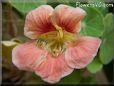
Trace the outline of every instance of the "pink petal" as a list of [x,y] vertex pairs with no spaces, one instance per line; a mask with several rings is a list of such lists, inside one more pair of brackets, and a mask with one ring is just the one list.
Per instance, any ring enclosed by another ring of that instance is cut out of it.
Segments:
[[69,67],[65,61],[64,55],[63,54],[57,57],[54,57],[50,55],[50,54],[43,50],[38,48],[35,43],[36,42],[27,42],[29,43],[21,44],[19,45],[14,48],[12,52],[12,60],[14,65],[21,70],[34,71],[35,71],[37,75],[38,75],[44,80],[51,83],[54,83],[58,81],[63,77],[69,75],[73,70],[73,69]]
[[32,39],[36,39],[38,36],[39,35],[43,33],[45,33],[52,30],[53,28],[51,27],[53,27],[50,21],[50,15],[52,14],[53,10],[53,8],[51,6],[47,5],[43,5],[39,7],[34,10],[33,10],[27,14],[25,23],[24,34],[28,37]]
[[12,60],[14,65],[20,69],[23,70],[33,71],[34,65],[36,65],[36,60],[37,62],[38,65],[38,60],[40,64],[42,56],[46,56],[44,55],[46,54],[44,50],[39,49],[36,45],[35,42],[27,42],[29,43],[21,44],[19,45],[14,48],[12,52]]
[[65,5],[60,5],[56,7],[52,16],[52,23],[55,24],[56,24],[64,28],[66,31],[74,33],[75,32],[79,32],[80,30],[81,25],[79,24],[81,24],[81,20],[82,20],[85,14],[85,11],[83,9],[79,8],[80,7],[75,8]]
[[65,61],[64,56],[63,54],[57,57],[54,57],[49,54],[48,55],[45,61],[43,62],[42,63],[42,64],[37,67],[36,68],[36,74],[42,77],[44,81],[51,83],[55,83],[59,81],[62,77],[69,75],[73,70],[73,69],[68,66]]
[[74,43],[76,44],[74,44],[67,49],[65,53],[65,58],[68,65],[73,68],[77,68],[78,69],[83,68],[89,64],[93,59],[96,55],[101,42],[102,41],[98,38],[93,37],[89,37],[85,36],[87,37],[81,37]]

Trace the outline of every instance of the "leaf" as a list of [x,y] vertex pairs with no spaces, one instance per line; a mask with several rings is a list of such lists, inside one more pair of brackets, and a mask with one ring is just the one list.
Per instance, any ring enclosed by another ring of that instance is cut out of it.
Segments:
[[82,23],[82,29],[80,33],[82,35],[94,36],[98,37],[102,36],[104,30],[103,21],[103,17],[101,13],[96,9],[91,7],[87,7],[89,8],[84,8],[87,13],[87,16],[86,14],[85,18]]
[[2,44],[7,47],[9,47],[17,45],[17,43],[12,41],[2,41]]
[[56,0],[61,4],[69,4],[69,0]]
[[102,43],[100,49],[100,59],[103,64],[108,64],[114,57],[114,46],[113,48],[114,42],[114,37],[113,39],[114,35],[114,24],[113,26],[114,22],[114,15],[111,13],[109,13],[109,15],[108,13],[104,19],[104,26],[105,30],[102,37]]
[[61,81],[56,84],[59,85],[57,84],[61,85],[63,85],[67,84],[65,85],[71,84],[69,85],[74,84],[72,85],[80,83],[81,79],[81,72],[78,70],[74,70],[76,71],[72,71],[74,72],[70,74],[70,75],[65,77],[60,80]]
[[50,5],[54,8],[61,3],[58,2],[58,0],[47,0],[47,4]]
[[90,4],[97,5],[93,8],[95,8],[101,12],[104,17],[108,11],[107,7],[103,6],[104,4],[105,6],[105,1],[103,0],[88,0],[89,5]]
[[70,0],[47,0],[47,4],[50,5],[55,8],[55,7],[60,4],[71,5],[69,4]]
[[20,44],[19,43],[12,41],[4,41],[0,42],[2,43],[2,57],[9,58],[10,61],[11,59],[12,54],[12,50],[16,45]]
[[90,85],[95,84],[97,83],[95,76],[89,76],[86,78],[82,78],[81,82],[84,84],[92,84]]
[[92,73],[95,73],[101,70],[103,66],[103,65],[100,61],[98,57],[94,57],[96,58],[87,66],[88,71]]
[[[105,17],[103,21],[104,21],[104,26],[105,30],[103,34],[103,38],[106,36],[106,38],[109,33],[110,32],[113,30],[114,30],[113,26],[114,27],[113,23],[114,25],[114,15],[112,13],[108,13]],[[106,34],[107,34],[107,35],[106,35]]]
[[32,73],[30,78],[23,83],[23,85],[44,85],[45,83],[40,77],[33,73]]
[[11,0],[10,2],[13,7],[17,9],[17,10],[23,14],[25,14],[34,9],[41,5],[42,5],[46,4],[46,0]]

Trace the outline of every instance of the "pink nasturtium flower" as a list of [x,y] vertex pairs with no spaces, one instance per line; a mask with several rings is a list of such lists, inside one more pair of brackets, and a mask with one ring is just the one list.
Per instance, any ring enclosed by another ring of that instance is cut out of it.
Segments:
[[45,81],[50,83],[54,83],[58,82],[61,78],[71,74],[74,69],[79,69],[83,68],[89,64],[93,59],[97,53],[98,49],[100,45],[101,41],[99,38],[78,35],[81,27],[81,21],[85,15],[85,11],[80,8],[79,7],[75,8],[65,5],[58,5],[54,10],[51,6],[47,5],[43,5],[28,13],[25,23],[24,32],[25,36],[30,37],[28,38],[32,39],[31,41],[23,44],[21,44],[15,47],[12,52],[12,56],[13,64],[18,68],[21,70],[25,70],[34,72],[39,76]]

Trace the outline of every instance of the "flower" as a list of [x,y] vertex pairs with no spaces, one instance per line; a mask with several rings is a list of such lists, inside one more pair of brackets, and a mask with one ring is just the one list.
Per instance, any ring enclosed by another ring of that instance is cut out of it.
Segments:
[[47,5],[43,5],[33,10],[27,14],[25,23],[24,32],[25,36],[26,36],[33,40],[26,43],[22,44],[19,45],[14,48],[12,52],[12,60],[14,65],[21,70],[25,70],[34,72],[39,76],[45,81],[50,83],[54,83],[58,82],[61,78],[71,74],[74,69],[80,69],[86,67],[93,59],[96,55],[101,42],[100,38],[85,36],[80,36],[79,32],[81,28],[81,21],[84,17],[86,13],[83,9],[79,8],[80,7],[75,8],[65,5],[60,4],[62,5],[58,5],[54,10],[51,6]]

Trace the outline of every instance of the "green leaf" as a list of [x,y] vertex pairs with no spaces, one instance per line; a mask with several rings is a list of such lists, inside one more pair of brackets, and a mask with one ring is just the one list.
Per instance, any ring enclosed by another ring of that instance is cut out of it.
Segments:
[[104,0],[88,0],[89,3],[95,3],[100,2],[104,2]]
[[47,0],[47,4],[50,5],[54,8],[61,3],[58,2],[58,0]]
[[69,4],[69,0],[56,0],[61,4]]
[[72,6],[70,3],[71,0],[47,0],[47,4],[48,4],[55,8],[57,5],[62,4],[71,5]]
[[104,19],[104,26],[105,30],[102,37],[102,43],[100,49],[100,59],[103,64],[108,64],[114,57],[114,46],[113,48],[114,42],[114,37],[113,39],[114,35],[114,24],[113,26],[114,22],[114,15],[111,13],[109,13],[109,15],[108,13]]
[[92,84],[90,85],[95,84],[97,83],[95,76],[89,76],[86,78],[82,78],[81,82],[84,84]]
[[105,6],[105,0],[88,0],[89,5],[90,4],[97,5],[93,8],[95,8],[101,12],[104,17],[108,11],[107,7],[103,6],[104,4]]
[[67,84],[65,85],[71,84],[69,85],[73,84],[77,84],[80,83],[81,79],[81,74],[80,70],[74,70],[76,71],[72,71],[74,72],[70,74],[70,75],[65,77],[60,80],[61,81],[56,84],[59,85],[57,84],[61,85],[63,85]]
[[103,66],[103,65],[100,61],[98,57],[94,57],[96,58],[87,66],[88,71],[92,73],[96,73],[96,72],[101,70]]
[[107,34],[108,36],[110,32],[114,30],[114,24],[113,26],[114,22],[114,15],[112,13],[108,13],[105,17],[103,21],[104,21],[104,26],[105,30],[103,34],[103,38],[106,37],[107,37]]
[[83,35],[94,36],[98,37],[102,36],[104,30],[103,21],[103,17],[101,13],[96,9],[91,7],[87,7],[89,8],[84,8],[87,14],[84,19],[82,23],[82,28],[80,34]]
[[17,9],[17,10],[23,14],[25,14],[34,9],[41,5],[42,5],[46,4],[46,0],[11,0],[10,2],[13,7]]

